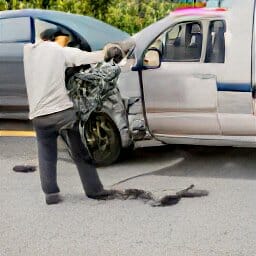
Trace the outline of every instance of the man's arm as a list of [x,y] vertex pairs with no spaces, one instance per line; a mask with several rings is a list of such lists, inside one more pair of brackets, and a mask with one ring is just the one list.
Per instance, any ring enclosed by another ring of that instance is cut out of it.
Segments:
[[95,51],[91,52],[83,51],[77,48],[68,47],[64,47],[63,50],[65,55],[66,63],[66,64],[68,67],[77,66],[88,64],[92,64],[103,61],[104,59],[104,55],[105,55],[104,51]]
[[83,51],[77,48],[68,47],[64,47],[63,49],[65,54],[66,60],[67,67],[78,66],[85,64],[92,64],[103,61],[103,60],[108,61],[112,59],[117,63],[119,63],[125,56],[128,52],[128,51],[134,47],[135,47],[135,41],[132,39],[130,39],[125,41],[107,44],[102,51],[95,51],[91,52]]

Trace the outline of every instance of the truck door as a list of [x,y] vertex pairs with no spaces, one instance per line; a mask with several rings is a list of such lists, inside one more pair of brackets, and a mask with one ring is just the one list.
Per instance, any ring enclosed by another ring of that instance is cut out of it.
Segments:
[[[185,22],[177,24],[164,33],[157,39],[162,42],[158,48],[162,53],[162,58],[160,67],[153,69],[147,69],[142,71],[142,76],[145,108],[149,130],[156,136],[164,141],[168,142],[168,138],[173,137],[189,135],[219,135],[221,132],[217,114],[217,87],[216,76],[210,71],[209,66],[203,61],[204,46],[207,42],[207,36],[204,35],[205,31],[204,25],[199,21]],[[149,49],[156,46],[156,41]],[[147,62],[147,52],[144,61]]]
[[20,17],[16,18],[8,18],[0,19],[0,107],[1,115],[7,111],[11,112],[14,106],[17,111],[17,106],[22,112],[28,106],[26,94],[26,89],[25,84],[23,64],[23,47],[25,43],[31,42],[32,38],[31,27],[31,19],[28,17]]
[[[255,1],[245,0],[243,1],[232,1],[232,7],[226,16],[225,41],[225,61],[222,63],[216,63],[214,57],[210,63],[209,63],[216,74],[218,79],[218,114],[220,125],[221,125],[222,135],[231,140],[233,136],[236,140],[254,140],[253,136],[256,136],[256,123],[253,108],[253,104],[251,80],[251,75],[252,69],[251,65],[252,61],[251,57],[254,4]],[[223,26],[221,21],[211,21],[209,28],[209,36],[212,36],[212,46],[215,53],[215,48],[224,47],[220,45],[223,32]],[[251,136],[251,138],[246,138],[246,136]]]

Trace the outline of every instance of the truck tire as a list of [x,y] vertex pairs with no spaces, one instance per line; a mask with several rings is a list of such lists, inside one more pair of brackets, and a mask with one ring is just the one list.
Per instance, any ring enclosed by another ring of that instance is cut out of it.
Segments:
[[84,125],[84,135],[88,149],[97,166],[106,166],[111,164],[115,162],[119,157],[121,153],[122,146],[121,145],[121,140],[120,136],[119,131],[116,126],[112,119],[106,114],[102,113],[93,113],[90,117],[88,121]]

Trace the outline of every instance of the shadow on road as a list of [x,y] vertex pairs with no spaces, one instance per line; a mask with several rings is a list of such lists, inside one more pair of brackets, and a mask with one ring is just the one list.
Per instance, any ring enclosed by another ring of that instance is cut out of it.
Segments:
[[[184,145],[162,145],[164,146],[146,147],[141,147],[136,149],[116,164],[133,165],[135,169],[137,165],[152,164],[156,165],[158,162],[160,167],[166,162],[166,167],[157,170],[143,175],[158,175],[169,176],[192,177],[211,177],[222,178],[245,179],[256,179],[256,149],[254,148],[213,147]],[[0,120],[0,130],[33,130],[31,121],[21,120]],[[59,144],[59,158],[64,161],[72,162],[67,152],[66,147]],[[18,143],[15,138],[12,143]],[[19,142],[24,141],[19,138]]]
[[15,130],[31,131],[33,130],[33,126],[31,121],[27,120],[13,120],[1,119],[0,122],[0,130],[12,130],[17,131]]
[[146,174],[147,175],[179,176],[184,177],[208,177],[221,178],[244,179],[256,179],[256,149],[252,148],[215,147],[195,146],[180,145],[176,146],[170,145],[158,147],[141,148],[137,149],[126,160],[122,161],[127,164],[134,162],[152,161],[153,162],[160,161],[167,158],[174,159],[181,159],[177,163]]

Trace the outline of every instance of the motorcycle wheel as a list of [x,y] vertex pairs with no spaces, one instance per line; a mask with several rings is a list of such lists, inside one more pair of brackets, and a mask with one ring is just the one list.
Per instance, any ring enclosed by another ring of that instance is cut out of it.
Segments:
[[99,166],[106,166],[111,164],[115,162],[119,158],[121,151],[121,141],[119,132],[115,124],[111,118],[107,115],[103,113],[95,113],[90,116],[88,121],[84,125],[84,136],[86,141],[87,147],[91,155],[95,162]]

